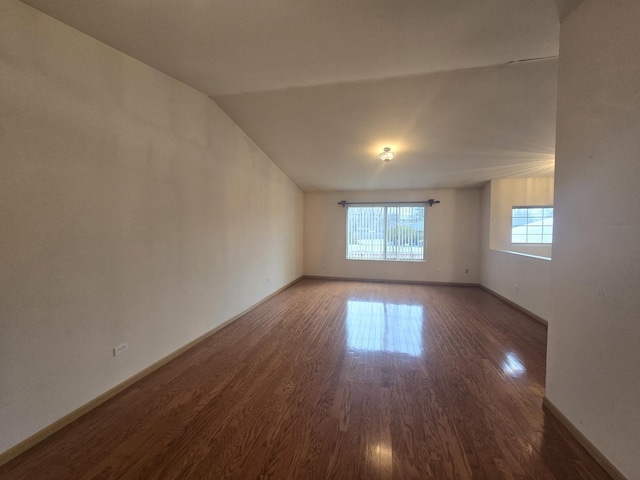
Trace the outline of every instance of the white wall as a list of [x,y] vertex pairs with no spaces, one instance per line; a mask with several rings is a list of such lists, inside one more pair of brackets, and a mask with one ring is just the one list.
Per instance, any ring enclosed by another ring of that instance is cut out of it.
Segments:
[[[503,251],[513,249],[504,240],[505,235],[510,240],[511,207],[517,205],[553,203],[553,178],[532,178],[530,179],[513,179],[495,180],[486,184],[482,191],[482,217],[481,284],[547,321],[551,321],[551,260],[510,253]],[[548,252],[531,249],[528,253],[541,255]],[[502,250],[495,249],[502,246]]]
[[[15,0],[1,0],[0,5],[0,210],[0,453],[247,308],[302,274],[303,194],[208,97]],[[130,351],[114,359],[111,348],[128,341]]]
[[554,177],[539,177],[537,178],[513,178],[493,180],[490,182],[491,194],[490,229],[490,248],[496,250],[510,251],[533,255],[542,256],[550,258],[552,254],[552,245],[524,245],[511,243],[512,217],[512,208],[516,206],[542,206],[553,205],[554,197]]
[[[344,192],[305,192],[304,211],[304,267],[305,275],[366,279],[478,283],[480,278],[479,242],[480,220],[480,189],[450,189],[446,190],[399,190]],[[338,201],[364,202],[419,201],[434,198],[443,202],[427,208],[427,257],[425,262],[397,262],[346,260],[345,242],[346,234],[346,209],[338,205]]]
[[555,212],[556,224],[552,273],[554,322],[549,326],[547,396],[576,427],[629,479],[640,479],[640,258],[640,1],[588,0],[562,23],[561,36],[557,134]]

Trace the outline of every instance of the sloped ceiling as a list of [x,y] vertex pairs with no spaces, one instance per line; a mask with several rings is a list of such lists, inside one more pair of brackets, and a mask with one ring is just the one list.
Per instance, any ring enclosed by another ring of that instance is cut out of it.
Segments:
[[[202,91],[214,99],[303,190],[377,189],[473,186],[494,177],[548,175],[553,171],[555,135],[555,106],[559,26],[557,5],[551,0],[516,2],[509,0],[358,0],[337,2],[324,0],[225,1],[143,0],[23,0],[33,6],[67,24]],[[386,165],[376,157],[384,146],[390,146],[398,155]]]
[[559,19],[562,21],[563,20],[580,6],[585,0],[556,0]]

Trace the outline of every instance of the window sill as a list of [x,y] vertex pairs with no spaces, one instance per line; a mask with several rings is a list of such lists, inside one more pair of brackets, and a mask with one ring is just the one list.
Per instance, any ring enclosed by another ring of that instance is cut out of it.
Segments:
[[552,259],[551,257],[542,256],[530,254],[519,252],[509,250],[499,249],[491,249],[491,250],[509,254],[527,257],[537,259],[549,261],[553,260]]

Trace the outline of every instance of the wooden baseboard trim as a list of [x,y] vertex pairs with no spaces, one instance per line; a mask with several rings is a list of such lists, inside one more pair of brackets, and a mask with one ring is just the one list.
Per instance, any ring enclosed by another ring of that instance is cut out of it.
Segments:
[[304,275],[303,278],[313,280],[341,281],[364,282],[380,283],[403,284],[419,285],[438,286],[449,286],[472,287],[477,287],[481,285],[475,283],[440,282],[430,281],[395,280],[365,278],[343,277],[322,276],[310,275]]
[[188,343],[117,385],[56,421],[0,454],[0,466],[8,462],[87,413],[169,362],[231,323],[286,289],[305,278],[301,276],[280,288],[250,307]]
[[503,296],[483,285],[479,284],[478,286],[485,291],[491,294],[506,303],[530,317],[543,325],[548,326],[548,321],[545,319],[535,314],[527,309]]
[[567,417],[544,395],[543,402],[543,406],[554,418],[558,420],[581,445],[596,461],[614,480],[627,480],[625,476],[602,454],[598,448],[593,445]]

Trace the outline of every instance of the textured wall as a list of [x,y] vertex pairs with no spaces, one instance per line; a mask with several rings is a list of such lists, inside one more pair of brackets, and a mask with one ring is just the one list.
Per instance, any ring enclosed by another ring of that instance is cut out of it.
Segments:
[[640,1],[587,0],[562,23],[558,101],[555,202],[556,231],[552,267],[554,322],[549,327],[547,395],[569,420],[629,479],[640,478],[640,324],[640,113]]
[[[19,2],[3,0],[0,4],[0,211],[1,236],[0,267],[0,453],[252,305],[302,274],[303,194],[207,96]],[[111,349],[124,341],[129,343],[129,352],[114,358]]]
[[[480,189],[444,190],[401,190],[346,192],[305,192],[305,215],[304,240],[305,274],[336,277],[396,280],[477,283],[480,278],[479,244],[480,238]],[[368,202],[416,201],[434,198],[443,202],[426,209],[427,221],[427,242],[426,262],[401,262],[346,260],[346,209],[337,205],[337,201]]]
[[554,205],[554,177],[539,177],[537,178],[520,178],[492,180],[490,185],[491,191],[490,236],[490,248],[496,250],[510,251],[533,255],[542,256],[550,258],[552,253],[552,245],[515,245],[511,243],[512,217],[512,206],[535,206]]
[[528,179],[506,179],[489,182],[483,189],[482,208],[482,226],[481,283],[493,291],[548,321],[552,321],[551,294],[551,261],[544,259],[510,253],[504,250],[517,251],[531,255],[541,255],[546,256],[551,254],[551,247],[521,246],[514,248],[509,245],[511,226],[511,208],[516,205],[537,204],[553,204],[553,178],[532,178]]

